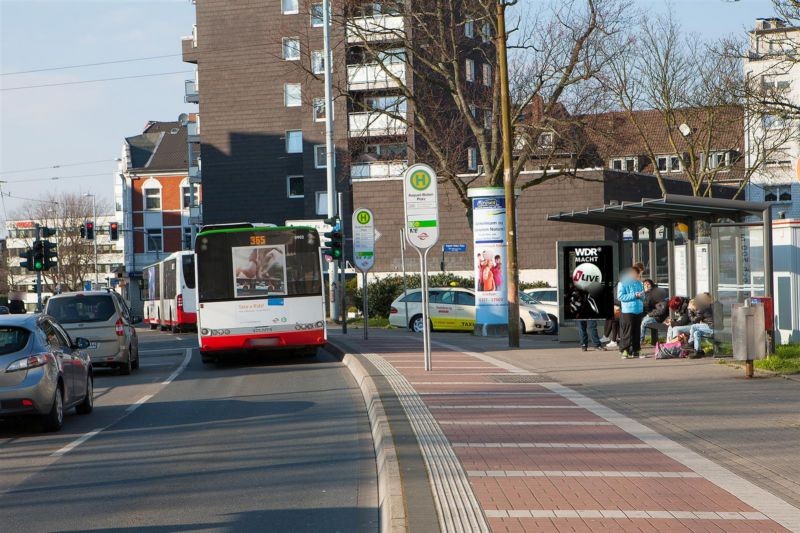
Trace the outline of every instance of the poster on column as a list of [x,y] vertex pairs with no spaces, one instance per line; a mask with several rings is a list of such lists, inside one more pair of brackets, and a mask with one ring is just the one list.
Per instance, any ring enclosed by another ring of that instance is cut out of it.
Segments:
[[617,265],[616,243],[605,241],[601,242],[559,242],[559,282],[562,320],[612,319],[614,315],[614,293]]
[[475,258],[474,262],[476,303],[476,323],[484,325],[495,324],[508,324],[508,306],[506,284],[506,236],[505,217],[506,213],[504,192],[502,188],[482,188],[469,191],[472,202],[474,245]]

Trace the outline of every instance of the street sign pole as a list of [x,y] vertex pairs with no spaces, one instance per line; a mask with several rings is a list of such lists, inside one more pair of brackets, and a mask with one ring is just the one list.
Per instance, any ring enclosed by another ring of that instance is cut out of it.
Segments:
[[368,300],[367,273],[374,267],[375,253],[375,223],[374,216],[371,210],[363,208],[354,210],[352,219],[353,235],[353,264],[362,274],[362,311],[364,316],[363,339],[368,340]]
[[[37,303],[37,312],[42,312],[42,275],[41,271],[37,270],[36,275],[36,281]],[[35,226],[35,242],[40,240],[41,232],[41,228],[38,222]]]
[[422,305],[424,367],[427,372],[432,369],[429,309],[427,256],[429,251],[437,243],[439,236],[438,186],[436,173],[430,166],[423,164],[417,164],[408,168],[404,175],[403,189],[404,195],[404,231],[406,241],[417,250],[420,258]]

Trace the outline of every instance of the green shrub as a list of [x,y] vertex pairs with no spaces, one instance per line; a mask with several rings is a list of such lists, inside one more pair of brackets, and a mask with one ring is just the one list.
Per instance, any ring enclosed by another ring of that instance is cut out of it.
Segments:
[[541,288],[549,288],[551,287],[548,282],[539,280],[532,282],[520,282],[519,287],[522,291],[530,289]]

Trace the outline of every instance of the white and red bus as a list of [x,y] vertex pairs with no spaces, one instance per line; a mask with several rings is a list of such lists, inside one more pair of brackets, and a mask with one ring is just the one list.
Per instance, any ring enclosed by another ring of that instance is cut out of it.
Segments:
[[196,303],[196,291],[194,257],[194,251],[180,251],[169,255],[161,261],[144,269],[143,274],[145,278],[147,290],[144,306],[144,321],[150,325],[151,329],[159,328],[176,332],[194,328],[197,322]]
[[204,362],[210,362],[226,351],[292,349],[310,354],[326,342],[320,243],[317,231],[309,227],[281,227],[243,223],[239,224],[203,227],[195,241],[198,297],[198,332],[200,349]]

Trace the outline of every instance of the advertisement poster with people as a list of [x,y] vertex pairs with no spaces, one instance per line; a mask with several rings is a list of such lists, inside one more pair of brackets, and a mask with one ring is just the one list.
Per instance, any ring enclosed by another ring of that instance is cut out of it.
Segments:
[[232,248],[232,264],[234,280],[234,294],[236,298],[263,297],[274,295],[287,295],[286,249],[284,245],[265,245],[263,246],[244,246]]
[[559,243],[559,262],[561,293],[563,308],[562,320],[612,319],[614,311],[614,291],[616,268],[616,248],[613,244]]
[[505,201],[503,189],[486,188],[469,191],[472,197],[475,262],[476,324],[506,324],[508,320],[508,309],[506,283],[506,242],[505,219]]

